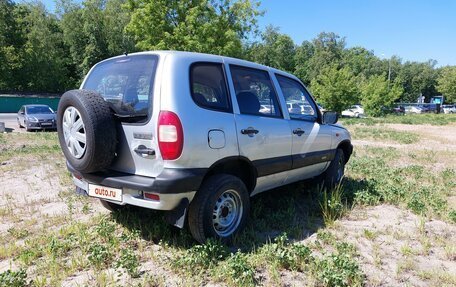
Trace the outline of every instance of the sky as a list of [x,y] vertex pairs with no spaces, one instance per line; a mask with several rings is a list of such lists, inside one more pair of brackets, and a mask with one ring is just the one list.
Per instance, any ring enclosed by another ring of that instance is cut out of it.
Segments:
[[[422,62],[431,59],[437,60],[439,66],[456,65],[456,0],[450,0],[303,0],[299,1],[283,0],[262,0],[260,9],[265,11],[264,16],[259,18],[259,25],[262,30],[269,24],[280,28],[280,32],[287,34],[298,44],[314,38],[321,32],[334,32],[345,38],[348,47],[360,46],[372,51],[381,58],[388,58],[395,55],[405,60]],[[42,0],[52,13],[55,5],[53,0]]]

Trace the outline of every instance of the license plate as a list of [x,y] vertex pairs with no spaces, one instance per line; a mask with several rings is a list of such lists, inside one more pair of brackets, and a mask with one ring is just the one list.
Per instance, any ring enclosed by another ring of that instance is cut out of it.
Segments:
[[51,123],[41,123],[42,126],[50,126],[53,124]]
[[122,189],[120,189],[109,187],[91,184],[89,184],[89,193],[88,191],[89,196],[106,199],[114,201],[122,201]]

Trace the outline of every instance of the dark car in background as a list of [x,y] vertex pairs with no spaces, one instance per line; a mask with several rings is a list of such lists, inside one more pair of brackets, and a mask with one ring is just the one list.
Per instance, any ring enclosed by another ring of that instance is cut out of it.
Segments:
[[20,128],[25,126],[26,131],[33,130],[56,129],[56,117],[55,113],[49,106],[45,105],[24,105],[18,112],[17,117],[17,121]]

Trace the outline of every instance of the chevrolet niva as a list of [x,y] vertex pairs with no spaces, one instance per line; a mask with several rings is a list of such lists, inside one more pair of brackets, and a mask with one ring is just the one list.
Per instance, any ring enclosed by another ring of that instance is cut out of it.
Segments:
[[[91,69],[79,89],[65,92],[59,103],[57,123],[60,144],[67,161],[67,167],[72,174],[77,192],[98,198],[107,209],[116,210],[126,205],[168,211],[168,222],[182,228],[186,221],[192,235],[200,243],[211,237],[228,241],[244,227],[249,216],[250,198],[257,194],[280,186],[310,178],[318,178],[329,188],[340,182],[344,174],[344,168],[352,153],[350,133],[337,123],[337,113],[331,112],[321,113],[310,93],[297,77],[282,71],[247,61],[227,57],[197,53],[170,51],[150,51],[114,57],[98,63]],[[299,108],[289,109],[290,102],[296,104]]]

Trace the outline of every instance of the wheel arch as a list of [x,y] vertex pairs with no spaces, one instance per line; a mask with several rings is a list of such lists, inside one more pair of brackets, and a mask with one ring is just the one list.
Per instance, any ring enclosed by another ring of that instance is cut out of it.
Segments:
[[257,174],[256,170],[251,162],[247,158],[240,156],[233,156],[219,160],[212,165],[208,170],[203,179],[203,183],[207,179],[213,175],[218,174],[229,174],[237,177],[241,179],[244,183],[249,193],[250,194],[254,189],[256,185]]
[[344,154],[345,163],[347,163],[350,158],[353,151],[353,147],[350,141],[351,140],[342,140],[338,145],[336,149],[343,149],[341,150],[345,153]]

